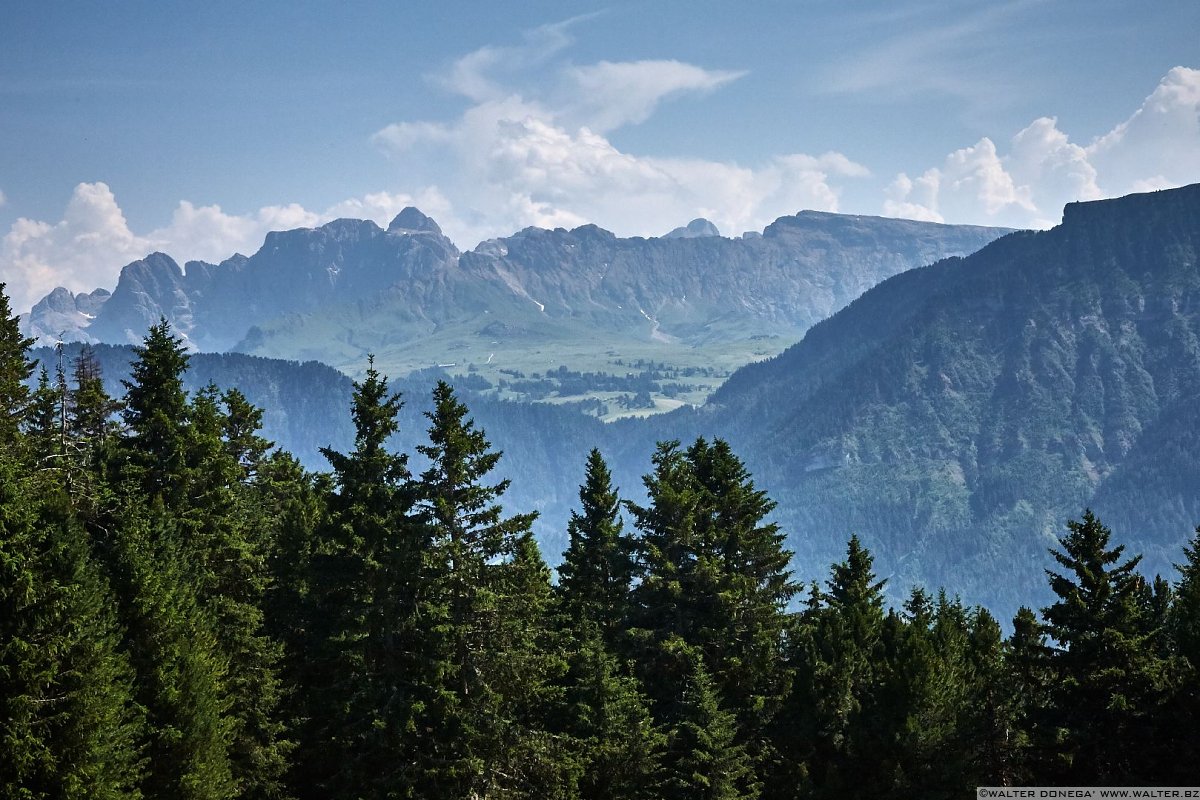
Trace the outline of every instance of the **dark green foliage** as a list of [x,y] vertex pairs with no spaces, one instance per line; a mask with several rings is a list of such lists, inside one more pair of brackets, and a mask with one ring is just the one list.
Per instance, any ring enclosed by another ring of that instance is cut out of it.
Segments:
[[121,636],[108,588],[87,546],[81,526],[71,517],[64,494],[50,482],[21,481],[12,461],[0,456],[0,798],[140,798],[142,717],[133,697],[133,672],[120,648]]
[[1048,634],[1056,645],[1050,660],[1050,723],[1056,731],[1054,775],[1062,781],[1092,781],[1101,784],[1151,782],[1154,762],[1147,751],[1130,744],[1152,742],[1151,732],[1164,700],[1164,665],[1151,643],[1153,633],[1142,607],[1144,579],[1134,571],[1139,558],[1121,561],[1124,546],[1109,547],[1111,532],[1088,510],[1081,521],[1068,522],[1069,532],[1052,555],[1066,573],[1047,572],[1057,601],[1043,610]]
[[591,622],[599,628],[608,648],[613,648],[629,614],[629,596],[634,570],[630,539],[624,534],[617,491],[611,484],[611,474],[599,451],[593,448],[588,458],[584,483],[580,488],[580,512],[572,512],[568,526],[569,546],[558,569],[559,578],[557,593],[562,607],[574,626]]
[[73,373],[74,388],[71,392],[68,417],[68,425],[73,439],[88,452],[95,452],[104,446],[111,432],[113,416],[119,408],[119,404],[112,400],[105,391],[102,368],[91,345],[84,345],[74,362]]
[[717,691],[705,669],[701,653],[677,636],[669,635],[660,645],[660,653],[655,663],[664,671],[664,682],[674,687],[672,692],[661,699],[658,714],[667,733],[658,796],[667,800],[690,800],[695,797],[710,800],[734,800],[756,797],[758,792],[749,758],[743,745],[737,743],[737,726],[734,714],[722,706]]
[[109,557],[119,612],[126,629],[125,645],[135,670],[135,697],[146,710],[148,733],[146,748],[147,770],[142,789],[148,797],[174,797],[203,800],[234,797],[236,788],[228,754],[235,727],[224,686],[229,662],[219,647],[211,622],[200,605],[186,569],[178,530],[160,508],[145,511],[129,504],[122,509],[123,518],[115,533]]
[[9,299],[4,290],[6,284],[0,283],[0,450],[10,450],[15,447],[19,430],[25,413],[29,394],[26,383],[35,366],[28,356],[28,351],[34,340],[21,336],[19,329],[19,317],[12,314]]
[[182,341],[173,335],[165,319],[149,329],[143,345],[134,348],[137,357],[133,365],[131,379],[122,382],[126,390],[122,416],[127,429],[121,445],[118,466],[121,476],[136,482],[147,497],[160,496],[169,509],[184,502],[183,483],[179,478],[184,472],[187,447],[186,432],[188,405],[182,381],[188,360]]
[[499,459],[448,384],[440,381],[433,394],[428,443],[417,448],[431,464],[421,477],[421,506],[434,531],[430,554],[429,602],[439,613],[431,620],[434,636],[428,667],[436,676],[437,707],[430,708],[424,780],[440,794],[452,796],[560,796],[569,782],[558,765],[564,752],[538,722],[536,712],[557,667],[553,658],[538,650],[549,620],[550,579],[531,534],[532,513],[506,517],[497,501],[509,482],[484,483]]
[[565,729],[577,742],[579,766],[578,791],[581,800],[600,800],[611,797],[649,800],[658,797],[662,754],[665,738],[650,716],[648,702],[637,681],[621,664],[607,646],[597,622],[586,621],[571,629],[571,650],[567,658],[569,668],[565,678]]
[[[1092,512],[1068,526],[1048,575],[1055,600],[1039,617],[1023,607],[1007,640],[992,614],[949,595],[912,588],[901,608],[889,608],[872,553],[852,536],[844,557],[796,610],[783,535],[768,519],[774,505],[723,440],[658,446],[644,502],[625,504],[634,525],[624,530],[611,474],[597,450],[590,454],[557,590],[531,534],[532,514],[506,515],[497,453],[447,383],[435,388],[420,478],[393,447],[402,403],[373,365],[352,395],[353,450],[326,449],[332,473],[312,475],[257,433],[263,414],[238,391],[183,390],[187,358],[164,324],[152,330],[133,368],[120,437],[110,431],[111,410],[93,357],[80,357],[72,390],[45,372],[32,396],[15,392],[4,410],[15,424],[0,455],[0,798],[562,798],[952,798],[985,784],[1187,783],[1196,747],[1200,532],[1185,549],[1177,584],[1143,578]],[[7,367],[29,377],[23,348],[17,348]]]
[[[673,730],[661,714],[677,693],[679,676],[659,662],[675,649],[666,643],[677,640],[700,654],[706,681],[721,706],[733,715],[732,740],[751,764],[769,759],[765,730],[785,698],[791,680],[782,652],[786,605],[796,591],[788,568],[790,557],[775,526],[763,521],[774,505],[756,488],[744,467],[725,442],[700,440],[685,452],[675,443],[661,443],[653,459],[655,471],[644,479],[650,505],[627,504],[641,534],[635,545],[637,585],[633,588],[632,645],[640,676],[669,737]],[[738,777],[738,792],[755,797],[759,788],[750,769]]]
[[887,713],[882,690],[887,671],[884,646],[885,618],[881,582],[872,571],[872,557],[855,536],[849,542],[846,560],[833,566],[826,591],[814,596],[803,616],[791,657],[796,674],[795,685],[784,714],[793,718],[781,747],[794,760],[790,770],[800,773],[811,786],[815,797],[866,796],[891,789],[894,779],[890,765],[896,756],[889,742],[889,728],[894,729],[896,712]]
[[303,731],[299,776],[306,782],[296,788],[306,796],[315,791],[337,796],[393,797],[411,791],[415,776],[410,757],[396,757],[413,746],[416,720],[424,700],[421,683],[428,645],[420,640],[417,618],[427,613],[425,560],[430,537],[428,526],[413,512],[417,497],[404,456],[389,452],[385,443],[397,429],[396,417],[402,401],[388,392],[387,381],[371,366],[363,383],[356,384],[352,412],[357,432],[354,451],[347,455],[327,449],[335,490],[327,499],[328,512],[307,581],[313,618],[307,622],[322,637],[310,644],[309,662],[301,672],[308,716]]

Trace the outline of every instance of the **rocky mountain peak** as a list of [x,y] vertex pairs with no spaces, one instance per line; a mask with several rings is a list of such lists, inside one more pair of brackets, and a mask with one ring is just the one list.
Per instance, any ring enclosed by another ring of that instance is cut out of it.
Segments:
[[719,237],[720,233],[717,227],[711,222],[703,218],[698,218],[693,220],[683,227],[678,227],[661,237],[667,239],[688,238]]
[[442,236],[442,231],[435,221],[414,207],[410,206],[405,208],[392,220],[387,229],[388,233],[397,234],[413,234],[430,233]]

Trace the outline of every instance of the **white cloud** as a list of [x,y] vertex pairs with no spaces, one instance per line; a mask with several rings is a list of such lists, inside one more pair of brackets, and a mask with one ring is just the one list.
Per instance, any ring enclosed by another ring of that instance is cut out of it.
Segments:
[[1183,185],[1200,180],[1200,70],[1175,66],[1130,117],[1087,147],[1088,158],[1098,171],[1100,185],[1108,195],[1121,194],[1147,187],[1160,188]]
[[111,190],[105,183],[80,183],[75,189],[61,220],[55,223],[19,218],[0,242],[0,272],[15,311],[23,312],[57,285],[77,292],[114,287],[121,267],[154,251],[166,252],[182,264],[189,260],[221,261],[236,252],[251,254],[260,247],[266,232],[318,225],[341,216],[371,219],[384,226],[406,205],[423,205],[435,212],[448,206],[433,189],[418,197],[382,192],[343,201],[318,214],[295,204],[265,207],[246,215],[227,214],[218,205],[198,206],[182,200],[167,225],[144,234],[132,232]]
[[102,183],[82,183],[76,187],[61,220],[53,224],[21,217],[14,223],[0,244],[0,273],[4,278],[14,310],[23,311],[44,294],[58,285],[65,285],[76,290],[96,288],[99,276],[114,277],[120,265],[143,256],[154,247],[150,239],[135,235],[129,228],[122,212],[108,187]]
[[596,131],[608,132],[629,124],[638,124],[649,118],[665,98],[688,92],[707,93],[732,82],[746,74],[740,71],[709,70],[674,60],[649,60],[618,63],[603,61],[592,65],[566,68],[565,75],[571,95],[561,118]]
[[7,202],[6,196],[2,190],[0,190],[0,207],[3,207]]
[[594,16],[590,14],[572,18],[562,22],[541,26],[525,32],[523,44],[514,46],[485,46],[455,60],[444,75],[435,76],[434,80],[446,89],[476,102],[483,102],[503,97],[506,93],[494,73],[510,73],[537,67],[571,43],[569,28],[581,21]]
[[1005,167],[992,141],[986,136],[973,146],[957,150],[948,155],[942,166],[931,168],[914,180],[902,173],[886,190],[884,208],[886,214],[938,221],[961,221],[982,215],[991,224],[1008,224],[1036,209],[1031,200],[1029,187],[1017,185]]
[[423,173],[431,163],[443,166],[436,179],[450,214],[439,220],[450,236],[465,246],[529,226],[566,228],[590,221],[623,235],[658,235],[702,214],[723,230],[732,233],[762,227],[780,216],[806,208],[837,210],[839,180],[866,176],[868,170],[840,153],[782,155],[752,167],[709,160],[648,157],[622,151],[607,137],[614,130],[646,121],[669,98],[714,91],[739,79],[744,72],[709,69],[673,60],[651,60],[574,65],[556,57],[570,40],[564,25],[534,31],[521,46],[483,48],[455,61],[440,83],[474,102],[452,122],[402,121],[379,130],[372,140],[392,158],[407,177]]
[[943,165],[929,169],[915,179],[902,172],[884,192],[884,212],[889,215],[953,222],[1044,228],[1058,224],[1064,204],[1183,185],[1200,180],[1200,71],[1176,66],[1132,116],[1086,147],[1073,143],[1050,116],[1037,119],[1010,139],[1008,151],[1002,156],[989,138],[950,154]]

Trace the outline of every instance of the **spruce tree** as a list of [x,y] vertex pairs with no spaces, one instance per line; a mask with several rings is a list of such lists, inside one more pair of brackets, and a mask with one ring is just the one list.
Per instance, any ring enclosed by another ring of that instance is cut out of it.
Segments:
[[74,362],[72,377],[74,387],[71,391],[68,409],[68,427],[72,438],[80,448],[83,464],[93,465],[93,460],[109,440],[113,425],[112,418],[121,406],[105,392],[101,367],[91,345],[84,345]]
[[[655,660],[663,655],[662,643],[674,636],[696,649],[721,704],[734,715],[734,738],[754,762],[765,762],[770,756],[765,728],[784,702],[791,678],[783,653],[783,635],[788,624],[785,608],[797,589],[788,570],[790,555],[776,526],[764,521],[774,504],[756,488],[743,464],[721,439],[711,444],[700,438],[686,451],[680,451],[676,442],[661,443],[653,458],[654,472],[644,478],[650,505],[626,504],[643,536],[635,544],[638,583],[633,590],[635,641],[640,641],[641,674],[652,699],[659,708],[676,690]],[[751,797],[759,790],[752,772],[745,773],[739,791]]]
[[239,638],[227,596],[237,590],[238,573],[244,567],[239,544],[230,530],[232,508],[226,487],[229,471],[209,456],[220,451],[219,418],[211,391],[201,394],[196,404],[189,404],[182,385],[188,357],[164,320],[150,329],[133,362],[122,414],[127,427],[113,451],[116,492],[90,523],[105,555],[127,634],[127,647],[135,667],[138,701],[146,708],[150,731],[146,793],[212,799],[234,796],[245,781],[231,750],[242,729],[230,690],[241,678],[230,674],[231,642]]
[[187,368],[188,358],[182,341],[173,335],[168,322],[163,318],[150,328],[142,344],[134,347],[136,358],[132,365],[130,379],[121,381],[126,390],[122,414],[127,430],[121,443],[118,466],[121,476],[133,480],[147,498],[160,497],[168,509],[182,505],[186,496],[183,476],[187,451],[187,435],[188,405],[182,377]]
[[1053,676],[1049,698],[1053,725],[1058,729],[1057,762],[1052,779],[1074,781],[1074,785],[1153,781],[1154,775],[1146,757],[1153,742],[1153,721],[1162,701],[1163,664],[1152,647],[1152,631],[1146,625],[1140,602],[1144,583],[1135,570],[1140,556],[1122,562],[1123,546],[1109,547],[1111,532],[1088,510],[1081,521],[1068,521],[1069,531],[1051,553],[1066,573],[1046,572],[1057,601],[1043,609],[1047,632],[1056,644],[1051,662]]
[[227,454],[240,467],[243,481],[252,480],[267,451],[275,445],[259,435],[263,418],[263,410],[250,403],[239,389],[232,388],[225,391],[221,399],[225,410],[222,421],[223,427],[223,437]]
[[629,619],[629,593],[633,578],[632,544],[624,533],[620,513],[620,501],[616,490],[611,483],[611,474],[599,450],[593,449],[588,456],[584,483],[580,488],[580,511],[572,511],[568,524],[569,546],[558,569],[559,578],[557,593],[562,607],[571,621],[576,624],[591,622],[598,626],[608,647],[613,648]]
[[578,790],[581,800],[605,800],[612,797],[646,800],[659,797],[662,750],[666,739],[650,715],[648,701],[635,678],[606,645],[599,624],[586,620],[574,630],[567,659],[568,671],[565,677],[565,729],[576,742],[579,764]]
[[1050,774],[1046,764],[1051,758],[1054,736],[1048,715],[1050,683],[1050,665],[1051,651],[1045,640],[1044,629],[1031,609],[1022,606],[1013,619],[1013,631],[1005,645],[1005,678],[1002,685],[1011,705],[1013,724],[1010,739],[1011,760],[1008,769],[1008,785],[1032,784],[1040,776]]
[[710,641],[700,644],[723,702],[737,715],[740,730],[739,741],[746,743],[753,756],[763,755],[763,731],[790,689],[790,676],[783,655],[783,637],[788,625],[786,609],[800,587],[791,580],[791,552],[784,547],[785,537],[776,524],[765,521],[775,505],[762,490],[756,488],[747,470],[725,441],[718,439],[710,445],[700,438],[686,453],[695,475],[701,499],[696,520],[698,537],[718,560],[721,576]]
[[28,357],[28,351],[34,342],[19,332],[19,316],[12,314],[4,283],[0,283],[0,450],[12,450],[17,447],[19,433],[24,417],[30,393],[25,383],[33,372],[34,364]]
[[221,800],[236,796],[237,790],[229,753],[235,730],[225,685],[229,665],[214,635],[212,623],[197,599],[175,521],[158,506],[147,509],[128,499],[120,510],[120,521],[106,520],[115,530],[108,558],[126,636],[124,645],[135,669],[135,697],[147,715],[146,774],[141,788],[148,797],[174,797],[183,800]]
[[1160,729],[1164,730],[1164,778],[1171,775],[1181,786],[1188,780],[1194,754],[1200,750],[1200,682],[1200,527],[1184,548],[1185,562],[1175,565],[1180,577],[1174,588],[1167,617],[1167,638],[1173,650],[1171,674],[1175,678],[1167,714],[1161,719]]
[[[227,664],[226,692],[231,720],[230,765],[239,796],[249,798],[278,796],[290,747],[279,719],[281,692],[278,670],[282,654],[281,645],[266,635],[262,606],[268,578],[267,555],[272,544],[263,537],[264,528],[256,502],[243,482],[245,471],[224,437],[229,427],[217,387],[210,385],[198,392],[189,405],[184,480],[187,486],[188,504],[177,513],[200,605],[213,626],[216,643]],[[243,437],[254,437],[254,430],[243,430]]]
[[389,393],[387,382],[370,362],[364,382],[356,383],[351,413],[356,427],[355,449],[347,455],[327,448],[322,451],[333,467],[334,492],[327,498],[328,518],[320,532],[320,555],[312,561],[311,591],[314,612],[322,619],[311,620],[323,634],[323,641],[315,643],[314,660],[305,677],[309,716],[300,753],[301,771],[313,785],[299,788],[303,794],[316,790],[332,796],[385,797],[411,792],[417,779],[412,758],[414,719],[425,699],[420,683],[428,678],[420,659],[427,651],[419,621],[425,611],[429,528],[415,513],[416,491],[407,466],[407,457],[389,451],[387,441],[397,430],[401,397]]
[[813,718],[805,727],[815,738],[805,749],[810,752],[807,775],[816,797],[870,797],[891,789],[895,781],[890,765],[894,756],[890,747],[880,748],[881,731],[888,731],[892,721],[880,711],[888,705],[879,693],[887,674],[884,653],[885,616],[882,589],[885,582],[877,579],[873,571],[873,557],[854,535],[848,543],[846,560],[834,565],[811,624],[810,645],[797,653],[800,663],[796,664],[798,689]]
[[35,470],[52,470],[61,471],[64,467],[64,437],[59,427],[65,398],[57,386],[51,383],[48,371],[44,365],[39,370],[37,386],[31,397],[25,424],[32,465]]
[[[559,795],[565,781],[544,774],[545,732],[533,714],[551,676],[552,662],[531,651],[543,637],[535,628],[544,622],[549,593],[548,574],[541,566],[532,537],[533,514],[506,516],[498,501],[509,481],[485,482],[499,458],[447,383],[439,382],[433,392],[434,408],[429,413],[429,443],[417,448],[431,465],[421,476],[422,506],[434,529],[430,556],[432,604],[440,613],[432,621],[437,636],[427,664],[437,679],[432,687],[439,701],[428,709],[430,735],[422,740],[425,785],[417,792],[445,796]],[[537,787],[528,785],[533,774],[540,773]],[[524,672],[516,673],[509,664],[524,664]],[[511,724],[516,718],[528,721],[522,726]]]
[[671,636],[660,643],[661,654],[657,661],[667,672],[667,679],[676,689],[660,708],[660,715],[667,734],[659,782],[659,796],[665,800],[740,800],[759,796],[757,784],[753,777],[751,761],[743,746],[737,742],[737,728],[734,713],[721,706],[718,694],[705,669],[701,653],[676,636]]

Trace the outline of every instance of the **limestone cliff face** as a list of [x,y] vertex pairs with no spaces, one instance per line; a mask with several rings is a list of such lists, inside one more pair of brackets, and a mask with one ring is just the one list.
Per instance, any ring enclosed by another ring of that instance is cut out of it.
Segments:
[[[75,338],[117,343],[138,342],[147,327],[162,316],[197,349],[216,352],[235,348],[264,353],[298,332],[295,321],[317,330],[345,329],[348,310],[361,319],[366,308],[381,309],[382,331],[353,331],[355,338],[385,341],[410,338],[420,331],[489,313],[488,324],[521,326],[529,312],[562,322],[585,337],[642,326],[653,337],[696,343],[726,336],[751,336],[768,326],[798,334],[888,276],[952,255],[966,255],[1006,232],[998,229],[805,212],[778,220],[757,237],[723,238],[710,223],[700,219],[661,238],[620,238],[591,224],[570,230],[527,229],[461,254],[433,220],[412,207],[400,213],[385,231],[369,221],[341,219],[316,228],[271,233],[253,256],[236,255],[217,265],[191,261],[182,269],[167,255],[155,254],[125,267],[111,298],[87,314],[68,312],[75,296],[59,292],[40,303],[29,319],[39,335],[68,329]],[[305,345],[319,357],[319,341]]]

